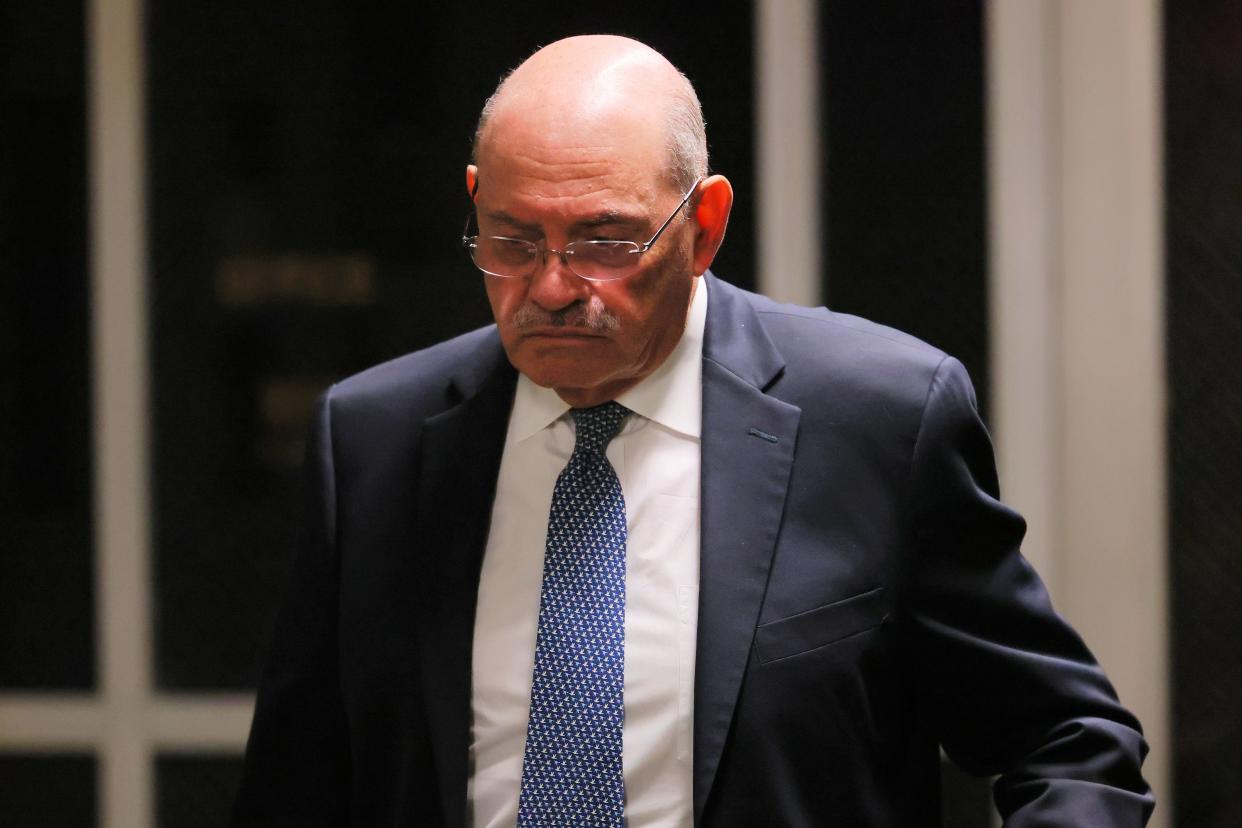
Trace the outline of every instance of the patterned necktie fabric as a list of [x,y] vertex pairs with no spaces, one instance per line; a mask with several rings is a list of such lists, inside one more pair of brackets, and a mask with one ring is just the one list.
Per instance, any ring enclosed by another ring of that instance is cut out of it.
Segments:
[[519,801],[518,826],[624,826],[624,788],[622,768],[626,530],[625,506],[619,479],[603,452],[630,411],[616,402],[571,411],[576,427],[575,448],[554,487],[546,545],[528,725]]

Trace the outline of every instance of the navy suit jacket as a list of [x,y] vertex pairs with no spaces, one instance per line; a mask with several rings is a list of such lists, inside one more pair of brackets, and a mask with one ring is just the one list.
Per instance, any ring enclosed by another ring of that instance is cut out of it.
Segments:
[[[939,747],[970,773],[996,775],[995,800],[1011,826],[1141,826],[1154,803],[1139,769],[1146,748],[1138,727],[1079,638],[1053,611],[1043,586],[1019,553],[1024,521],[999,501],[992,451],[966,373],[952,357],[902,333],[827,310],[779,305],[708,276],[710,297],[703,356],[700,604],[694,709],[694,813],[697,826],[912,826],[939,825]],[[308,454],[308,517],[257,704],[235,819],[237,825],[462,825],[466,817],[472,636],[479,571],[516,377],[491,326],[371,369],[333,387],[318,404]]]

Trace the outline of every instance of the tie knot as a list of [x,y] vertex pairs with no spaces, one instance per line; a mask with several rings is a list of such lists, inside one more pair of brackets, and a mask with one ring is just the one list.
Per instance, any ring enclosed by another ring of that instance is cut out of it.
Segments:
[[570,412],[574,420],[576,432],[574,452],[583,451],[602,452],[607,445],[617,434],[625,417],[630,413],[628,409],[613,400],[603,404],[588,408],[571,409]]

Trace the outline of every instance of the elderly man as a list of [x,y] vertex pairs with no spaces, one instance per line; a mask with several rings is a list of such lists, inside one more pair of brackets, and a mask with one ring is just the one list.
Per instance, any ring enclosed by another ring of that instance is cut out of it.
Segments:
[[1138,728],[1077,636],[1053,613],[1041,584],[1017,551],[1024,523],[998,501],[991,449],[963,369],[950,357],[906,335],[849,316],[777,304],[719,282],[707,271],[724,235],[733,196],[728,180],[708,173],[702,119],[692,87],[659,53],[623,37],[574,37],[543,48],[506,78],[484,108],[466,181],[475,203],[464,241],[483,277],[496,324],[342,381],[320,400],[309,447],[309,518],[256,711],[235,821],[244,825],[794,825],[901,826],[938,824],[939,748],[972,773],[997,775],[996,800],[1009,825],[1142,825],[1153,804],[1139,769],[1145,748]]

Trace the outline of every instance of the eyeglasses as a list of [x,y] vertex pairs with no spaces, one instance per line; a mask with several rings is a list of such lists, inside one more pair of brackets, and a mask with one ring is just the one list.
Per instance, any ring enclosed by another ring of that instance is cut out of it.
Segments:
[[597,282],[615,281],[631,275],[639,270],[640,256],[651,248],[690,199],[703,178],[699,178],[685,194],[676,208],[646,243],[616,240],[586,240],[570,242],[561,250],[545,247],[536,242],[503,236],[470,235],[471,222],[477,222],[477,211],[472,211],[467,218],[462,240],[463,246],[468,249],[475,266],[486,274],[502,278],[518,278],[532,275],[549,254],[557,255],[565,266],[580,278]]

